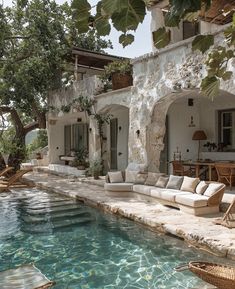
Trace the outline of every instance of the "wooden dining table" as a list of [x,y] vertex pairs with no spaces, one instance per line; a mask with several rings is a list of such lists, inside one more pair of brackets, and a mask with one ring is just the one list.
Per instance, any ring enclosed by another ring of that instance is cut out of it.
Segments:
[[186,166],[195,167],[195,175],[196,177],[200,177],[200,171],[201,167],[205,167],[208,171],[208,180],[211,181],[212,179],[212,170],[215,166],[215,161],[186,161],[182,163],[184,164],[182,165]]

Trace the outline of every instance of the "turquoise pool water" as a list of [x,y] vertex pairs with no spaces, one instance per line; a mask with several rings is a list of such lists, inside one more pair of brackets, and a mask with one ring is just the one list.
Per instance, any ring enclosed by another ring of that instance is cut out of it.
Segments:
[[188,272],[175,273],[173,267],[190,260],[207,259],[212,260],[213,258],[186,246],[182,241],[166,236],[158,236],[154,233],[128,220],[103,213],[70,199],[58,195],[54,195],[35,189],[16,191],[10,194],[0,194],[0,271],[33,262],[46,276],[57,283],[53,288],[58,289],[89,289],[102,288],[109,289],[113,288],[140,289],[154,288],[177,289],[194,288],[199,285],[200,281]]

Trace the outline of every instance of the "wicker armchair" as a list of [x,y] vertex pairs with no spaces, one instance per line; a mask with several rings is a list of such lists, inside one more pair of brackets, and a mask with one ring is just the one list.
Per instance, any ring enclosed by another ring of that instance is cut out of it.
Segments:
[[235,165],[230,163],[215,163],[215,166],[218,177],[218,182],[222,182],[226,184],[229,184],[230,190],[232,189],[233,180],[235,179]]
[[183,176],[187,176],[191,177],[195,175],[195,168],[190,167],[187,169],[185,169],[185,166],[184,166],[182,161],[172,161],[171,164],[172,162],[173,170],[173,175]]

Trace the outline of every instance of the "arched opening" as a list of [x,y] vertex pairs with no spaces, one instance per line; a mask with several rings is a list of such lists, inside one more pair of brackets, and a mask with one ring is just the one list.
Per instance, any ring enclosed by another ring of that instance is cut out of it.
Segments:
[[171,173],[171,167],[169,163],[175,158],[183,160],[194,161],[198,159],[198,150],[199,142],[193,139],[194,131],[203,130],[206,135],[206,140],[201,141],[199,158],[203,160],[235,160],[235,98],[233,94],[223,91],[221,91],[219,96],[212,101],[209,99],[200,95],[198,90],[177,94],[173,94],[169,95],[157,102],[153,110],[151,122],[148,131],[147,151],[149,166],[152,170],[159,170],[165,173]]
[[104,114],[108,116],[109,122],[104,124],[103,135],[102,157],[104,161],[105,171],[114,170],[123,170],[127,167],[128,163],[128,147],[129,125],[129,108],[121,105],[114,104],[108,106],[103,109],[98,113]]

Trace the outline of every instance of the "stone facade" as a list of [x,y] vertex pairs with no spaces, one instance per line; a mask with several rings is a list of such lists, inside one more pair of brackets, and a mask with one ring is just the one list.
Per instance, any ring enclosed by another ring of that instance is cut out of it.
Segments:
[[[181,98],[192,96],[199,99],[199,89],[202,78],[206,75],[205,64],[208,53],[203,54],[196,51],[192,52],[192,38],[171,45],[156,52],[148,54],[133,60],[133,77],[134,81],[132,87],[106,93],[99,95],[95,95],[98,87],[99,90],[99,83],[96,77],[88,78],[84,81],[77,84],[71,89],[57,93],[51,96],[50,105],[60,106],[66,104],[81,93],[95,98],[97,112],[106,113],[112,108],[117,106],[129,108],[129,126],[128,149],[128,162],[143,163],[147,163],[150,171],[159,171],[161,154],[164,149],[165,123],[168,110],[171,104]],[[96,123],[91,118],[90,125],[92,133],[89,146],[91,155],[99,151],[100,147],[97,140],[98,138]],[[228,81],[221,83],[221,91],[235,95],[235,83],[234,76]],[[215,32],[215,46],[224,43],[223,32]],[[49,114],[49,119],[58,118],[63,114],[60,112]],[[228,69],[235,72],[234,60],[229,64]]]

